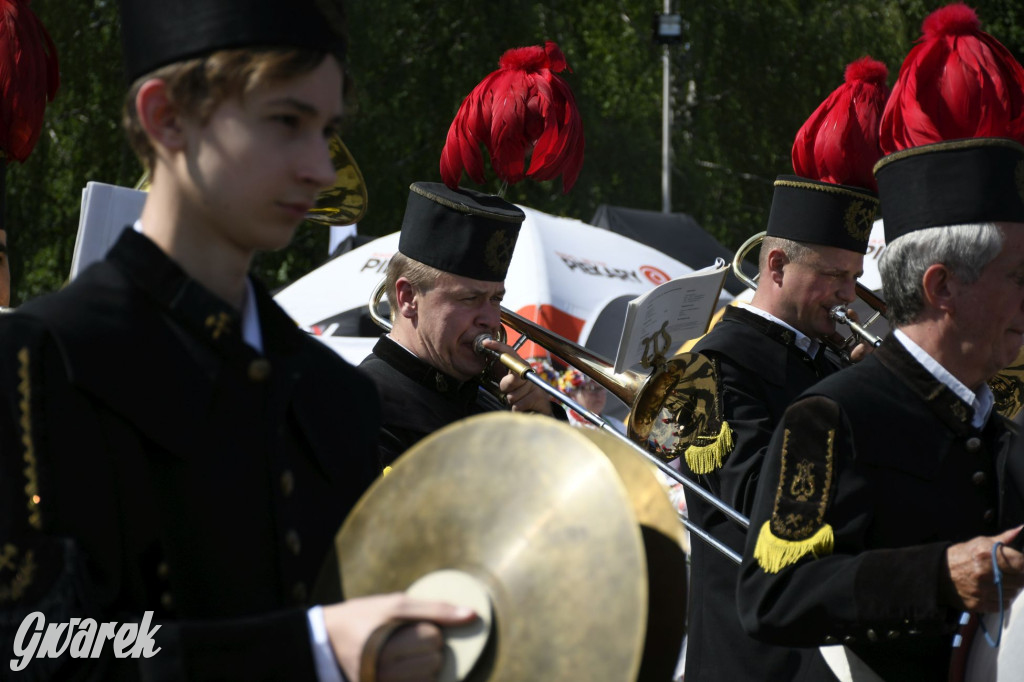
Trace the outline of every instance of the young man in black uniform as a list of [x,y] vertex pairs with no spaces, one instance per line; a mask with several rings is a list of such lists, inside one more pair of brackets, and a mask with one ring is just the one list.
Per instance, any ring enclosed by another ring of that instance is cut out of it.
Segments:
[[[381,338],[359,367],[373,379],[382,397],[383,413],[380,446],[382,464],[386,466],[423,437],[464,417],[501,408],[552,415],[552,404],[542,389],[510,372],[498,372],[504,405],[481,387],[481,376],[491,363],[475,349],[475,341],[482,334],[494,335],[500,325],[500,305],[505,293],[504,281],[524,214],[519,208],[500,198],[463,188],[453,189],[439,183],[416,182],[411,187],[397,252],[387,267],[386,291],[392,312],[393,329]],[[484,342],[485,347],[502,352],[515,353],[511,347],[492,339]]]
[[[885,66],[866,58],[848,66],[845,83],[828,97],[802,127],[792,153],[797,176],[781,176],[776,182],[767,233],[761,245],[758,287],[750,304],[727,308],[723,319],[692,349],[709,357],[715,368],[722,417],[731,436],[731,448],[691,450],[687,454],[680,470],[744,515],[749,514],[766,446],[786,407],[802,392],[839,368],[836,356],[827,356],[822,340],[837,331],[829,309],[852,303],[877,204],[870,168],[880,155],[876,131],[887,94]],[[713,548],[699,542],[692,546],[686,677],[699,680],[830,679],[824,661],[816,650],[769,646],[744,634],[735,607],[736,564]],[[688,495],[688,515],[696,524],[738,551],[743,547],[746,531],[699,497]],[[831,159],[802,152],[821,147],[838,151],[861,163],[833,164],[847,174],[825,173]],[[832,116],[844,124],[831,124]],[[864,124],[863,134],[854,126]]]
[[[993,396],[985,382],[1016,358],[1024,332],[1024,197],[1020,183],[1024,149],[1019,140],[986,136],[1021,131],[1024,71],[995,40],[980,31],[971,9],[954,4],[925,19],[925,36],[906,60],[882,121],[880,138],[886,155],[876,166],[887,244],[880,264],[890,321],[896,329],[866,360],[817,384],[787,409],[767,451],[754,505],[737,595],[741,621],[747,632],[767,642],[801,647],[840,643],[884,680],[948,680],[953,634],[962,611],[993,612],[1001,608],[994,572],[1002,572],[1002,601],[1008,605],[1024,583],[1024,555],[1008,547],[1024,518],[1024,466],[1007,457],[1008,421],[992,412]],[[982,65],[984,91],[959,91],[961,73],[978,69],[978,55],[997,55],[996,63]],[[943,97],[954,91],[958,106],[949,107]]]
[[[124,0],[121,26],[131,87],[126,103],[126,131],[151,173],[151,188],[139,222],[125,230],[106,258],[58,293],[32,302],[0,319],[0,542],[0,584],[5,659],[26,654],[25,616],[39,611],[51,625],[83,620],[158,623],[152,657],[114,658],[110,642],[101,657],[27,658],[23,674],[37,677],[247,679],[358,679],[364,646],[375,628],[393,619],[465,622],[467,614],[452,607],[391,595],[311,608],[311,589],[343,519],[377,473],[374,448],[379,409],[372,384],[331,352],[302,333],[247,272],[255,251],[284,248],[321,190],[335,179],[327,142],[341,118],[345,42],[340,5],[309,0],[286,3],[233,0],[166,3]],[[380,680],[415,670],[423,680],[441,663],[437,627],[421,623],[388,641],[377,663]]]

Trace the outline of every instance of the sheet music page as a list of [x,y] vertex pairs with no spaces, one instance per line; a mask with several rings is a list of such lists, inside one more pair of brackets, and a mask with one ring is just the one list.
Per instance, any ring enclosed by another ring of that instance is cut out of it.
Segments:
[[613,370],[618,373],[659,355],[669,359],[685,341],[705,333],[716,308],[725,278],[731,267],[719,258],[715,264],[664,283],[629,302],[619,346]]
[[83,190],[79,229],[73,254],[70,279],[73,279],[90,264],[104,257],[125,226],[133,224],[139,218],[146,196],[146,192],[125,187],[90,181]]

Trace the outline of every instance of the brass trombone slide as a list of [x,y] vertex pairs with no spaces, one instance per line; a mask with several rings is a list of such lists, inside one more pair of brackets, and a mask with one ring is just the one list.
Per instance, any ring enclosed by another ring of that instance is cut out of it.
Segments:
[[[481,344],[486,335],[477,336],[475,346],[476,350],[496,357],[508,368],[525,380],[535,384],[560,403],[572,409],[596,426],[624,442],[655,465],[662,473],[702,498],[742,527],[749,528],[749,519],[671,467],[667,463],[682,453],[689,441],[674,443],[658,449],[665,457],[656,456],[642,446],[648,442],[656,423],[665,421],[662,416],[670,402],[679,402],[676,392],[680,389],[688,363],[682,357],[697,357],[693,354],[685,354],[669,360],[646,377],[631,371],[615,374],[611,370],[612,365],[602,357],[556,334],[509,310],[501,308],[501,322],[536,343],[593,379],[630,406],[629,436],[623,435],[601,418],[540,378],[529,364],[514,355],[498,353],[485,348]],[[679,517],[689,530],[737,563],[741,560],[740,555],[685,518]],[[384,329],[391,330],[391,321],[381,316],[377,308],[385,290],[383,280],[371,295],[369,306],[371,318]]]
[[[627,444],[645,457],[663,473],[697,493],[703,498],[745,528],[749,526],[749,519],[682,475],[663,461],[642,448],[629,438],[621,433],[598,415],[583,406],[566,394],[562,393],[539,377],[529,364],[510,354],[497,352],[483,346],[482,342],[493,337],[485,333],[476,338],[474,346],[477,353],[488,355],[500,360],[502,364],[522,378],[538,386],[553,398],[576,412],[593,425]],[[738,564],[741,563],[741,556],[731,548],[725,545],[681,515],[680,520],[689,531],[714,547]]]

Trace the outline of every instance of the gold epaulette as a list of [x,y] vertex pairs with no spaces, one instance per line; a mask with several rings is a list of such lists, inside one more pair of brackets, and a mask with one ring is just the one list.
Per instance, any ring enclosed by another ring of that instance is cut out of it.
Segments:
[[689,446],[686,450],[684,455],[687,465],[693,473],[700,475],[709,473],[721,468],[725,457],[732,451],[734,445],[732,432],[728,422],[722,420],[721,427],[716,435],[697,435],[697,443]]
[[753,555],[763,570],[768,573],[778,573],[782,568],[795,563],[805,555],[813,553],[815,558],[831,554],[834,541],[833,531],[830,525],[826,524],[820,528],[809,538],[802,540],[787,540],[776,537],[771,531],[770,522],[766,521],[761,527]]
[[834,452],[836,428],[839,418],[838,406],[830,399],[815,396],[796,403],[787,410],[783,420],[783,437],[778,484],[772,516],[760,529],[753,555],[763,570],[768,573],[777,573],[810,553],[816,558],[831,554],[834,546],[834,530],[824,519],[831,498],[834,475]]
[[688,379],[692,405],[692,413],[691,417],[695,430],[692,436],[692,443],[684,450],[683,457],[690,471],[697,475],[709,474],[721,468],[726,457],[732,452],[734,445],[733,433],[725,417],[722,405],[722,393],[718,360],[713,357],[702,356],[705,361],[693,364],[696,369]]

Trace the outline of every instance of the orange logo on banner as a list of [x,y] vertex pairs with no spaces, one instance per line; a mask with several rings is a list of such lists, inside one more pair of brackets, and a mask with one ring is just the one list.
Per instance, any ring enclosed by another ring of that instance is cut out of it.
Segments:
[[669,275],[655,266],[643,265],[639,269],[642,274],[651,282],[656,285],[659,285],[670,280],[671,279]]

